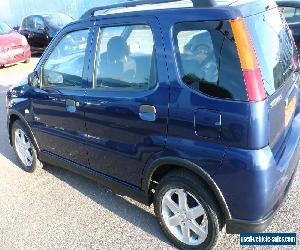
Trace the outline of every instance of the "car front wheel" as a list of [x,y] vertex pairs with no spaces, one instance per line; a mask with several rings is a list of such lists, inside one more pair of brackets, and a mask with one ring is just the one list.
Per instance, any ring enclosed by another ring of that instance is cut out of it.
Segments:
[[14,150],[17,158],[21,166],[21,168],[27,172],[33,172],[38,169],[42,168],[42,164],[38,159],[36,150],[31,138],[30,134],[24,125],[18,120],[13,123],[13,124],[11,132],[13,147]]

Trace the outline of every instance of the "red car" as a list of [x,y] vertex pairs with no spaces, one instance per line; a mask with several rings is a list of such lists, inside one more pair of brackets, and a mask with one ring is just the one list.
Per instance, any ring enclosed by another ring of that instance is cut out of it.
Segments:
[[29,45],[25,37],[20,34],[12,29],[7,24],[0,22],[0,67],[2,67],[19,62],[29,62],[29,61],[31,57],[31,50]]

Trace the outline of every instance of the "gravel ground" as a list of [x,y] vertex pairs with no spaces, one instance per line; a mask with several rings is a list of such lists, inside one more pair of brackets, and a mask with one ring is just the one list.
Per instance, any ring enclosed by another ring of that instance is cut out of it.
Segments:
[[[33,59],[30,64],[21,64],[5,69],[0,69],[0,249],[173,249],[162,232],[153,214],[153,207],[149,208],[129,199],[116,195],[107,189],[85,178],[59,168],[47,166],[37,174],[27,174],[19,168],[13,152],[8,143],[6,127],[5,92],[8,86],[24,78],[32,69],[38,59]],[[282,207],[267,231],[272,232],[296,232],[300,236],[300,177],[298,172],[288,198]],[[220,250],[227,249],[300,249],[300,247],[260,247],[252,248],[239,246],[239,235],[223,235],[216,249]]]

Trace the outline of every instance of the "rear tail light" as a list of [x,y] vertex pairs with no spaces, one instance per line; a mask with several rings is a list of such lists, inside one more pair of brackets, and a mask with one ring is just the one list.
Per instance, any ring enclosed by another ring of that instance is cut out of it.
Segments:
[[237,18],[239,19],[231,20],[230,22],[238,52],[244,77],[245,84],[249,101],[260,101],[266,99],[266,92],[264,88],[261,72],[259,68],[257,59],[253,45],[252,41],[245,23],[242,18]]

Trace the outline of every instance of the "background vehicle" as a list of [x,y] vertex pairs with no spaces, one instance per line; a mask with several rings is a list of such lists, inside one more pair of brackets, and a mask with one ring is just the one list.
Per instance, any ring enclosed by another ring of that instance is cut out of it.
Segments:
[[150,1],[131,2],[92,9],[85,13],[80,20],[65,27],[48,47],[34,71],[25,82],[7,92],[8,128],[11,143],[23,169],[31,173],[41,166],[41,162],[58,165],[89,177],[121,193],[147,204],[154,203],[155,212],[166,235],[177,247],[185,249],[208,249],[214,246],[224,225],[228,233],[255,232],[263,231],[267,227],[288,192],[295,174],[300,154],[300,125],[297,51],[289,30],[274,1]]
[[282,10],[285,17],[293,34],[297,48],[299,48],[300,50],[300,1],[284,1],[280,0],[282,1],[277,1],[277,3],[281,10]]
[[23,61],[23,62],[27,62],[30,60],[31,54],[30,46],[29,46],[27,41],[25,37],[21,35],[6,24],[7,23],[0,22],[0,67],[11,64]]
[[19,32],[26,37],[33,51],[42,51],[46,48],[58,31],[62,28],[67,24],[73,21],[71,17],[63,13],[58,13],[54,14],[32,15],[24,18],[20,27]]

